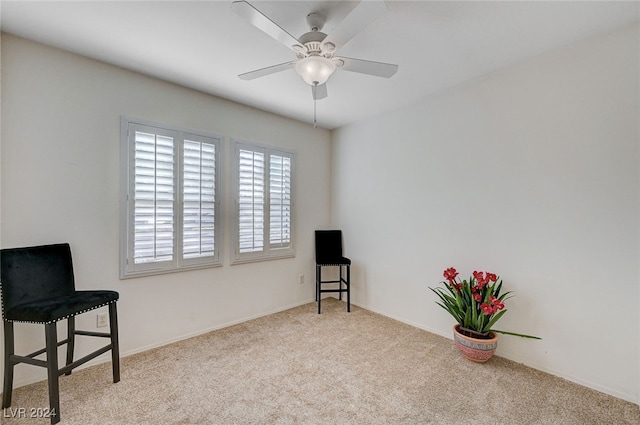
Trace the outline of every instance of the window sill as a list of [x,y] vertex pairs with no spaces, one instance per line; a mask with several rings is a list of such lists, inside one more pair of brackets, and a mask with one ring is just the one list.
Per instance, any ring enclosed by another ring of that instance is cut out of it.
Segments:
[[291,253],[276,255],[267,256],[253,257],[237,258],[232,260],[231,265],[237,265],[242,264],[259,262],[266,261],[286,259],[291,258],[295,258],[295,253],[291,252]]
[[130,272],[125,274],[121,273],[120,280],[125,280],[142,277],[183,272],[187,272],[188,271],[222,267],[222,263],[216,262],[218,263],[202,264],[198,265],[186,266],[178,268],[166,269],[148,270],[136,272]]

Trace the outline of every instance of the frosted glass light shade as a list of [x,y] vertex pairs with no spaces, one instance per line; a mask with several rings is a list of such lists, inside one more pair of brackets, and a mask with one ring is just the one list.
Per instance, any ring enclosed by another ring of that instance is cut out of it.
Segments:
[[321,85],[325,83],[335,70],[336,66],[331,60],[320,56],[309,56],[298,61],[295,66],[295,70],[303,79],[308,85]]

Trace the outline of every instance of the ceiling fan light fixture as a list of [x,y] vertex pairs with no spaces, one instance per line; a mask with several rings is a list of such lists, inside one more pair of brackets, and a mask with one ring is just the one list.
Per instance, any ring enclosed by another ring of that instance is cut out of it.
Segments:
[[295,66],[295,70],[303,79],[308,85],[320,85],[324,84],[336,69],[336,65],[329,59],[321,56],[309,56],[298,61]]

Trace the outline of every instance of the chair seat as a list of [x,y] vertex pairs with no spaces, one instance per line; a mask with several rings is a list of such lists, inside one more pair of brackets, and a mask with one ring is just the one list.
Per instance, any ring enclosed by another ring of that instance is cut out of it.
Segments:
[[5,320],[19,322],[44,323],[49,323],[57,321],[91,310],[101,307],[118,300],[119,296],[118,292],[106,290],[91,290],[87,291],[76,291],[69,294],[52,298],[43,299],[16,305],[5,311]]
[[317,263],[317,265],[322,266],[337,266],[350,265],[352,261],[348,258],[344,257],[338,257],[336,258],[324,258],[320,260]]

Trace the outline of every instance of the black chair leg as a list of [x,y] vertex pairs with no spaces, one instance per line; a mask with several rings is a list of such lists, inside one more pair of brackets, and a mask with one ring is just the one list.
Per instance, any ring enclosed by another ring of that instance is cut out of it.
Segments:
[[339,265],[339,290],[340,288],[339,295],[339,300],[342,301],[342,297],[343,279],[343,266],[341,265]]
[[346,271],[347,275],[346,277],[347,297],[347,312],[350,312],[350,265],[347,265],[346,267]]
[[14,354],[14,335],[13,322],[4,321],[4,378],[3,391],[2,408],[8,408],[11,404],[13,379],[14,365],[11,361],[10,357]]
[[319,296],[319,278],[320,280],[319,271],[319,266],[316,265],[316,287],[315,300],[317,303]]
[[318,314],[321,314],[321,266],[317,266],[317,280],[316,282],[317,292],[316,296],[318,304]]
[[114,302],[109,305],[109,315],[110,327],[112,359],[113,380],[114,384],[120,381],[119,343],[118,334],[118,329],[117,312],[116,303]]
[[51,424],[57,424],[60,420],[59,380],[58,360],[57,351],[57,333],[56,322],[45,324],[46,357],[48,380],[49,397],[51,420]]
[[[68,366],[73,362],[75,345],[75,318],[76,317],[72,316],[67,319],[67,344],[66,365]],[[64,375],[70,375],[72,371],[70,370]]]

